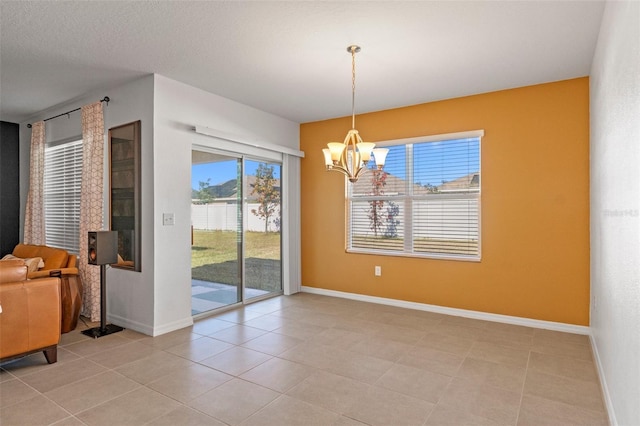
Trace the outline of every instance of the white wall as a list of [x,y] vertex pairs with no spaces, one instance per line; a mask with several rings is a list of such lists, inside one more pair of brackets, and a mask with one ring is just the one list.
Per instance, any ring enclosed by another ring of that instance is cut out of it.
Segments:
[[[223,132],[290,148],[299,149],[299,128],[298,124],[155,74],[154,121],[154,207],[155,215],[153,219],[155,258],[155,310],[154,335],[182,327],[186,321],[191,321],[190,297],[191,262],[190,241],[191,191],[191,152],[193,144],[214,148],[223,146],[228,149],[233,149],[233,143],[220,141],[211,137],[195,133],[193,129],[197,125],[206,126]],[[162,226],[162,213],[175,213],[175,226]],[[238,146],[239,153],[242,147]]]
[[591,73],[591,267],[591,322],[596,354],[612,424],[629,425],[640,425],[640,157],[640,2],[607,2]]
[[[109,268],[107,274],[107,284],[108,296],[107,300],[108,320],[147,333],[153,331],[154,317],[153,313],[154,297],[153,218],[153,77],[149,75],[118,87],[91,93],[73,101],[38,113],[21,124],[21,150],[20,155],[21,167],[21,229],[24,222],[24,211],[29,179],[29,159],[31,132],[25,125],[59,114],[99,100],[108,95],[112,99],[108,105],[104,104],[105,136],[105,156],[107,151],[107,134],[109,128],[141,119],[142,160],[142,273]],[[74,112],[68,118],[62,117],[46,122],[46,138],[48,142],[61,140],[81,136],[81,112]],[[105,179],[105,205],[108,205],[108,179]],[[104,229],[108,229],[108,219],[106,215]]]

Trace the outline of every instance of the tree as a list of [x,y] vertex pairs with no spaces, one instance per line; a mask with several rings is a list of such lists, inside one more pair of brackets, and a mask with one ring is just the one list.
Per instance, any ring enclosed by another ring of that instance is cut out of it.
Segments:
[[[384,220],[384,211],[383,213],[384,204],[384,200],[371,200],[369,203],[370,207],[368,211],[368,217],[370,221],[370,228],[376,237],[382,229]],[[387,173],[382,170],[375,169],[371,171],[372,175],[371,180],[371,194],[374,196],[380,196],[384,194],[384,190],[383,189],[386,184]]]
[[268,228],[270,219],[276,212],[280,204],[280,192],[278,187],[276,186],[277,180],[274,176],[274,166],[269,166],[264,163],[260,163],[256,172],[252,193],[257,195],[258,209],[252,209],[251,212],[259,217],[264,218],[265,222],[265,233],[268,232]]
[[199,181],[199,188],[195,194],[198,199],[198,204],[208,204],[214,200],[214,198],[211,193],[209,187],[210,189],[210,177],[205,181]]

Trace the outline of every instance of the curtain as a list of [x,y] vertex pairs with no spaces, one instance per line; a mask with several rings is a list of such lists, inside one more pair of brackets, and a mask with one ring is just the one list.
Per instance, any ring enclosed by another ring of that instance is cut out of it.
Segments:
[[82,171],[80,210],[80,238],[79,269],[83,284],[84,292],[82,313],[93,321],[100,321],[100,267],[88,264],[88,232],[101,230],[103,222],[103,197],[104,189],[103,182],[104,166],[104,122],[102,105],[100,101],[82,107],[83,166]]
[[30,159],[30,181],[25,212],[24,241],[27,244],[45,245],[44,198],[44,163],[45,141],[45,124],[43,120],[32,124],[32,129]]

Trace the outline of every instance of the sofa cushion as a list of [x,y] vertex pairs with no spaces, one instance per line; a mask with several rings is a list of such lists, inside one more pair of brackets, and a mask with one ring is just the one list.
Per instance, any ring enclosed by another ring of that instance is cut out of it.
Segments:
[[41,245],[19,244],[14,248],[13,255],[22,258],[26,258],[41,257],[44,262],[43,270],[61,269],[67,266],[69,254],[66,250]]
[[0,261],[0,283],[5,283],[18,282],[23,281],[27,279],[27,270],[26,266],[23,261],[19,260],[7,260],[5,261]]
[[43,268],[45,264],[41,257],[25,258],[20,258],[15,256],[11,254],[7,254],[1,259],[2,261],[13,260],[22,260],[27,267],[29,272],[34,272],[41,268]]

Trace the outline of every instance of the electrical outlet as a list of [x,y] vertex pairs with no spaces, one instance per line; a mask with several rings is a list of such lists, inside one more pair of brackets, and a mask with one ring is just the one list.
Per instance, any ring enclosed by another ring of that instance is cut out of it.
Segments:
[[381,266],[375,266],[374,268],[374,272],[375,276],[381,276]]

